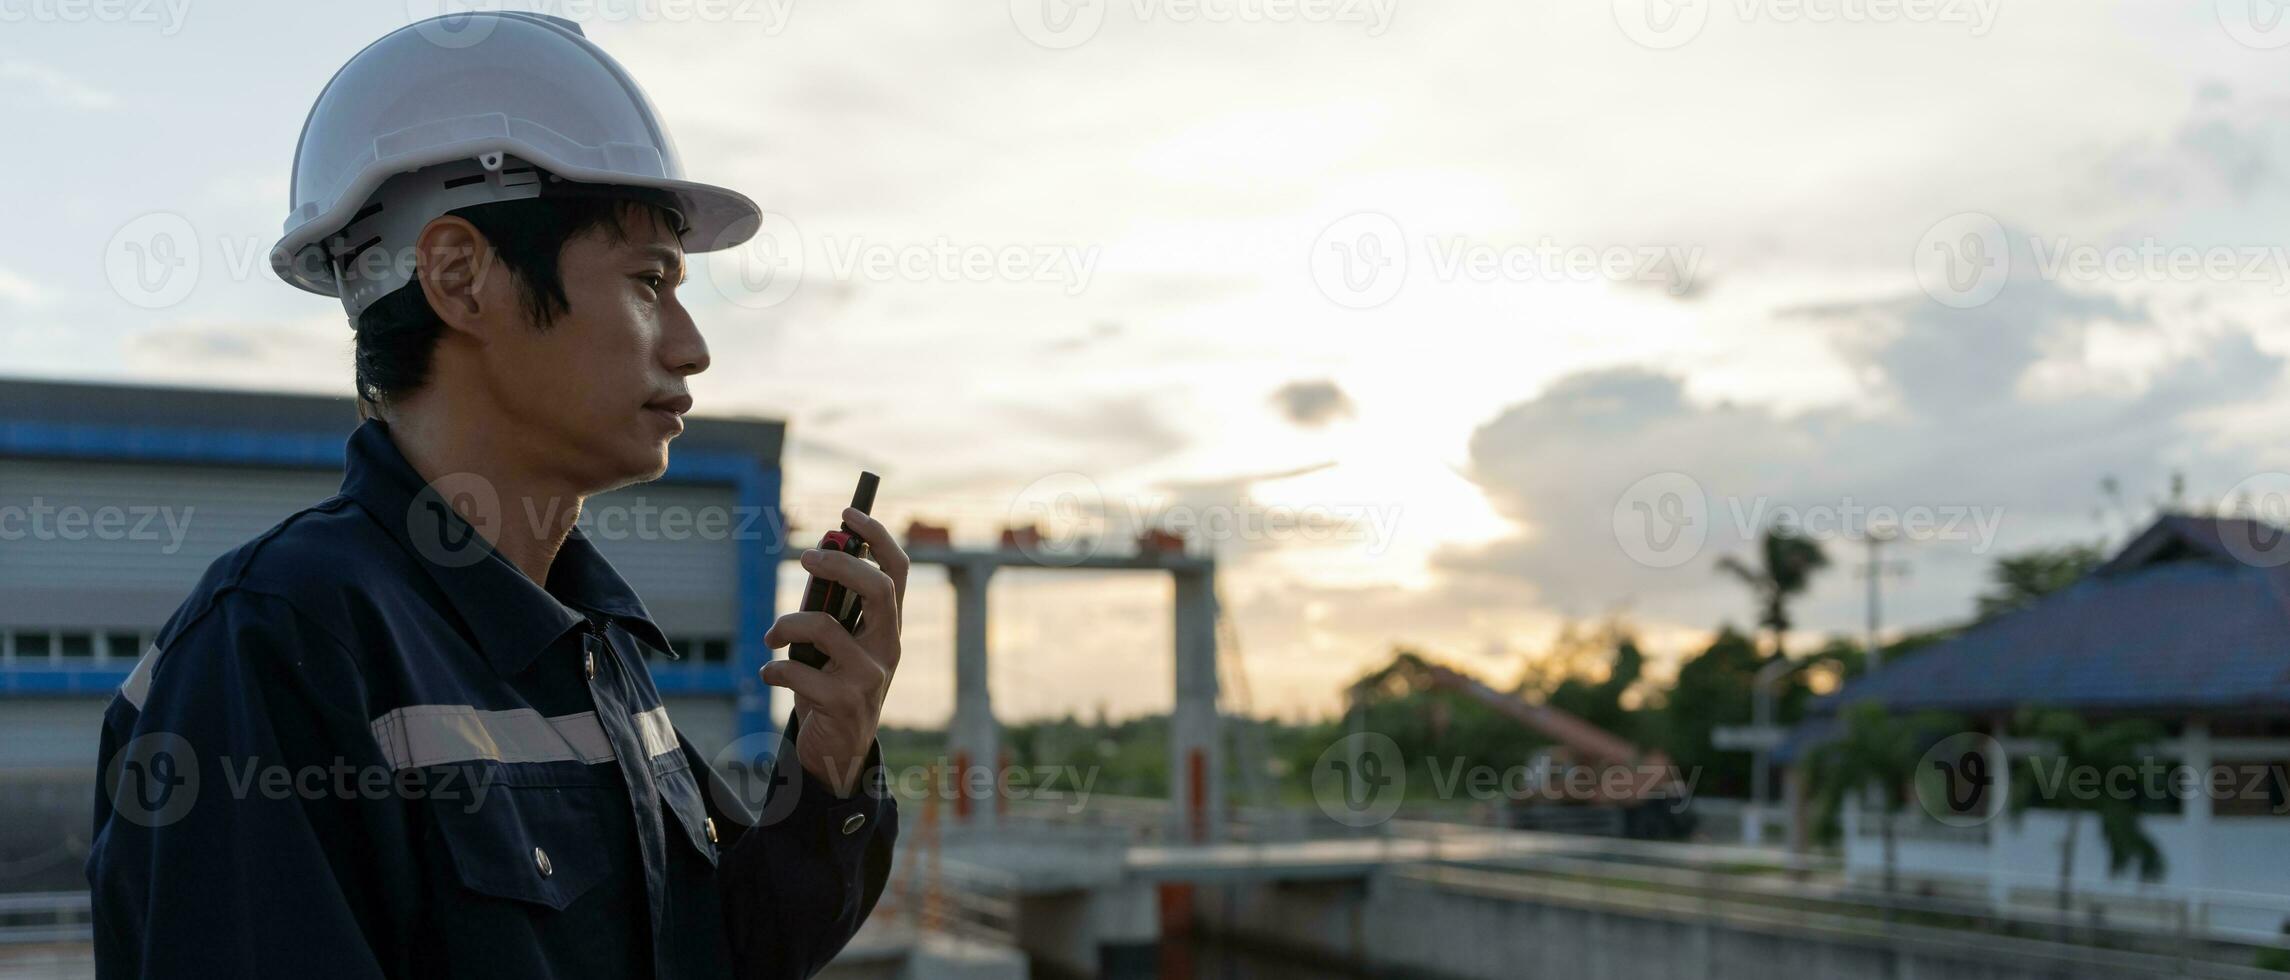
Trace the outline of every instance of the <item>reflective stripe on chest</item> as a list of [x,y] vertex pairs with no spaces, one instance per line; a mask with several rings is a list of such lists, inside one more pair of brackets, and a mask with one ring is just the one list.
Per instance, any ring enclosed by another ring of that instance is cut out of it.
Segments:
[[[513,763],[581,762],[589,765],[616,760],[616,755],[594,710],[547,717],[532,709],[485,710],[466,705],[414,705],[395,709],[370,721],[371,732],[393,770],[478,761]],[[664,705],[634,715],[633,726],[645,754],[655,757],[676,752],[679,743]]]

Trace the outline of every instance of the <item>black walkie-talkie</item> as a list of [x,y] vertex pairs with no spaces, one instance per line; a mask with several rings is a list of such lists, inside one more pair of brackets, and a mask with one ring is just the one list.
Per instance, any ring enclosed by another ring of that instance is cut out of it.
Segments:
[[[863,610],[861,597],[841,583],[814,574],[809,577],[800,607],[802,611],[826,611],[854,635],[859,631]],[[818,546],[820,550],[837,551],[864,559],[871,558],[870,546],[846,524],[824,534]],[[870,513],[879,482],[877,474],[862,471],[850,506],[863,514]],[[798,641],[790,645],[789,659],[817,669],[824,669],[828,659],[814,644]]]

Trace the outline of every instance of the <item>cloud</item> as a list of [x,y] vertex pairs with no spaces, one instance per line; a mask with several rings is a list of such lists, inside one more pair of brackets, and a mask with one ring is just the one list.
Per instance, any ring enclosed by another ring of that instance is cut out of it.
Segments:
[[[2282,376],[2283,361],[2237,330],[2178,340],[2135,382],[2037,389],[2027,379],[2040,373],[2073,375],[2115,337],[2163,334],[2140,307],[2021,277],[1985,308],[1955,311],[1915,296],[1792,309],[1786,316],[1812,319],[1867,384],[1863,400],[1791,414],[1761,405],[1696,400],[1684,376],[1631,366],[1573,374],[1482,424],[1471,438],[1469,474],[1519,532],[1486,545],[1444,548],[1433,561],[1448,576],[1520,581],[1532,586],[1540,603],[1580,615],[1628,598],[1653,620],[1704,626],[1751,617],[1746,594],[1712,573],[1717,556],[1748,551],[1758,531],[1783,514],[1817,516],[1834,568],[1819,579],[1799,619],[1810,629],[1850,629],[1860,621],[1863,585],[1852,574],[1871,509],[1926,513],[1957,524],[1895,547],[1916,566],[1910,579],[1885,584],[1891,623],[1928,624],[1962,618],[1996,554],[2032,544],[2091,539],[2105,530],[2091,520],[2101,478],[2113,475],[2136,487],[2154,485],[2169,470],[2185,471],[2197,491],[2220,492],[2246,476],[2252,461],[2219,445],[2203,416],[2267,396]],[[1669,481],[1707,535],[1698,548],[1660,553],[1651,564],[1633,558],[1624,538],[1649,477]]]
[[45,305],[51,298],[49,292],[31,281],[4,268],[0,268],[0,302],[23,307],[36,307]]
[[84,110],[107,110],[116,106],[119,100],[110,93],[55,69],[42,65],[19,61],[0,62],[0,80],[21,83],[41,99],[69,109]]
[[125,362],[138,379],[271,389],[290,388],[348,395],[352,387],[352,335],[334,320],[306,325],[194,323],[161,327],[134,333],[125,342]]
[[1272,393],[1271,401],[1291,423],[1303,427],[1317,427],[1325,425],[1339,417],[1352,417],[1356,408],[1344,390],[1331,380],[1300,380],[1287,383]]

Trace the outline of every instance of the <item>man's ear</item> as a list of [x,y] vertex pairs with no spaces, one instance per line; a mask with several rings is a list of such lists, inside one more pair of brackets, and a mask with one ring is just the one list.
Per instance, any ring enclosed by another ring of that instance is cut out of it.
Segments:
[[464,218],[445,214],[427,223],[416,241],[417,278],[427,303],[449,329],[483,338],[489,325],[506,311],[500,307],[509,293],[494,274],[500,271],[497,258],[485,236]]

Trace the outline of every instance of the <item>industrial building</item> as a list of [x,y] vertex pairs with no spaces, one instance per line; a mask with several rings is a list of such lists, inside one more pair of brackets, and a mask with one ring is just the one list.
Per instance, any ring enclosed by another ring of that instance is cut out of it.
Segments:
[[[2044,757],[2055,750],[2013,732],[2022,708],[2067,709],[2099,725],[2118,718],[2152,721],[2164,739],[2143,749],[2159,766],[2227,774],[2216,790],[2163,792],[2138,821],[2164,859],[2159,881],[2111,873],[2109,848],[2092,817],[2043,800],[2021,813],[1994,812],[1983,819],[1942,822],[1913,804],[1893,819],[1899,874],[1938,887],[1954,881],[1984,892],[1998,906],[2045,907],[2055,899],[2070,819],[2083,824],[2069,881],[2082,909],[2178,919],[2189,927],[2262,939],[2290,934],[2290,548],[2290,532],[2248,519],[2173,514],[2161,518],[2079,582],[1862,676],[1814,705],[1780,752],[1797,765],[1840,732],[1838,710],[1846,704],[1873,700],[1893,713],[1942,712],[1989,736],[1987,772],[2004,773],[2011,758]],[[1845,812],[1844,859],[1853,875],[1874,879],[1884,861],[1878,814],[1850,806]]]
[[[149,386],[0,379],[0,788],[0,892],[85,887],[80,875],[101,718],[113,692],[213,559],[339,489],[346,439],[360,422],[352,398]],[[782,423],[770,420],[691,417],[662,479],[589,498],[580,527],[640,595],[681,657],[655,656],[649,666],[679,730],[710,755],[742,735],[770,731],[776,724],[769,688],[758,680],[784,546],[780,507]]]

